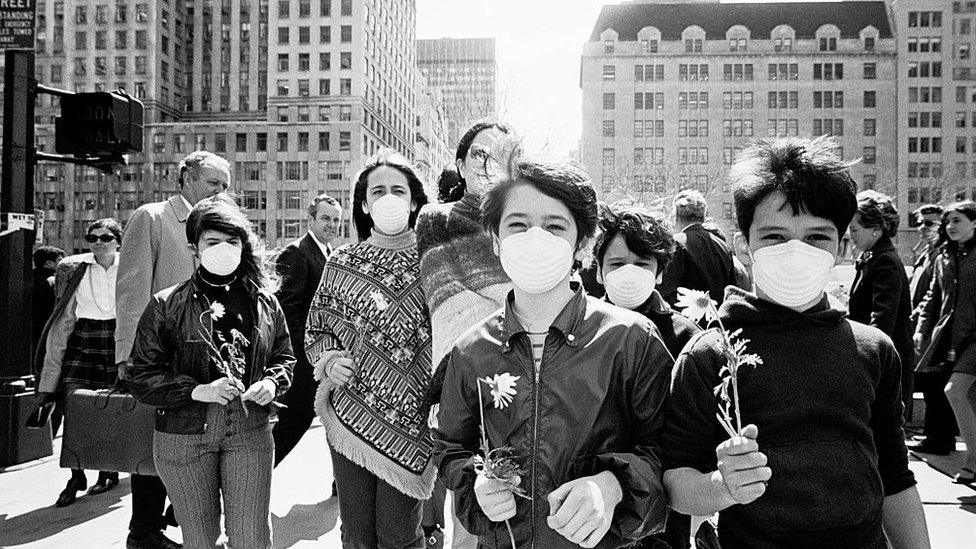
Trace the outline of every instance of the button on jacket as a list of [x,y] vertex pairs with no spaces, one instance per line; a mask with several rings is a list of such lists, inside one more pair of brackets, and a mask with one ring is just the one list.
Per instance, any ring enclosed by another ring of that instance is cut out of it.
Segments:
[[[613,473],[620,482],[624,498],[616,507],[612,526],[597,548],[617,547],[662,529],[668,509],[663,487],[659,442],[664,424],[663,410],[673,363],[651,322],[642,316],[584,295],[577,285],[575,295],[556,318],[547,335],[542,362],[536,375],[528,335],[514,318],[510,296],[505,309],[463,334],[441,367],[446,369],[435,438],[443,478],[454,493],[457,516],[466,529],[479,537],[483,547],[509,547],[505,523],[490,522],[478,505],[474,491],[474,455],[478,451],[480,416],[483,412],[490,447],[512,446],[524,466],[521,485],[534,499],[516,498],[517,514],[511,521],[518,547],[559,548],[577,547],[547,525],[550,510],[547,495],[566,482],[605,471]],[[513,402],[503,408],[497,408],[487,386],[483,384],[479,411],[478,380],[504,373],[517,377]]]
[[[203,325],[199,319],[210,306],[198,285],[198,274],[194,274],[188,281],[157,293],[150,301],[139,323],[132,353],[133,373],[130,390],[140,402],[158,407],[155,425],[157,431],[175,434],[200,434],[206,430],[207,403],[192,400],[191,393],[197,385],[209,383],[221,375],[212,364],[206,342],[202,341],[201,330],[209,334],[209,319]],[[271,378],[277,385],[276,397],[280,397],[289,387],[295,362],[284,314],[275,296],[250,286],[255,307],[255,327],[249,335],[251,358],[250,378],[243,383],[248,386],[264,378]],[[249,414],[246,423],[249,428],[273,419],[273,405],[260,406],[249,400],[246,404]]]

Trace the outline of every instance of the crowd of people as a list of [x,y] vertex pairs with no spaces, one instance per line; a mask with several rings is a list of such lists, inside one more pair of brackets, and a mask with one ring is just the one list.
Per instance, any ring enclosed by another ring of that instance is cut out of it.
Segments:
[[[569,161],[524,154],[510,125],[483,121],[464,134],[432,204],[411,162],[383,149],[360,167],[350,207],[356,242],[335,247],[344,205],[324,194],[308,204],[308,235],[270,254],[232,195],[229,163],[211,152],[195,151],[180,163],[178,193],[166,201],[142,206],[122,226],[113,219],[98,220],[85,233],[92,252],[70,256],[46,246],[35,252],[39,389],[45,401],[61,403],[73,389],[122,389],[156,409],[152,456],[159,476],[133,474],[129,548],[211,548],[221,539],[234,548],[273,547],[269,508],[273,469],[293,450],[318,416],[329,448],[335,484],[319,488],[338,497],[343,548],[422,548],[442,545],[447,512],[453,516],[453,547],[591,547],[688,548],[696,535],[728,547],[928,548],[928,532],[905,445],[921,452],[954,452],[957,431],[966,443],[968,459],[953,481],[976,486],[976,202],[923,206],[916,213],[921,239],[910,279],[895,248],[899,216],[890,198],[874,191],[860,192],[831,138],[760,140],[741,152],[729,173],[738,230],[730,239],[708,221],[705,197],[685,189],[674,197],[673,221],[632,202],[601,204],[584,169]],[[856,273],[846,310],[825,293],[831,270],[845,256],[847,235],[857,248]],[[914,386],[925,394],[924,438],[905,441]],[[88,484],[83,470],[74,470],[56,505],[69,506]],[[118,471],[101,471],[89,495],[117,486]],[[182,545],[165,536],[167,526],[182,528]]]

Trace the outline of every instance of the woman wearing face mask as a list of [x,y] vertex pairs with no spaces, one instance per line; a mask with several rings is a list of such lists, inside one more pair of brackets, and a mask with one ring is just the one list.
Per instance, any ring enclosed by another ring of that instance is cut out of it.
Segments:
[[[585,295],[579,285],[570,283],[574,256],[585,250],[597,224],[596,198],[585,172],[570,162],[523,159],[518,164],[518,177],[491,187],[483,202],[483,225],[490,233],[502,266],[514,283],[503,310],[470,328],[456,343],[443,365],[446,372],[435,438],[440,456],[440,472],[454,496],[458,519],[487,547],[510,547],[507,519],[519,547],[615,547],[641,538],[662,527],[667,509],[660,478],[659,437],[672,360],[647,318]],[[475,472],[482,420],[490,448],[511,447],[524,469],[516,481],[531,499],[516,497],[507,486]],[[484,385],[481,402],[477,385],[500,375],[514,385],[494,398]]]
[[848,305],[850,319],[878,328],[892,339],[901,360],[901,372],[902,398],[905,408],[906,417],[910,417],[913,398],[914,352],[912,343],[911,302],[908,278],[903,264],[891,240],[897,233],[899,215],[890,198],[870,189],[857,194],[858,208],[849,228],[852,241],[860,253],[855,263],[856,273],[850,292],[850,299]]
[[947,238],[941,254],[935,261],[930,288],[922,304],[918,326],[914,338],[918,350],[923,352],[917,370],[923,373],[952,371],[945,391],[968,451],[967,459],[963,468],[954,478],[954,483],[976,485],[976,376],[976,254],[974,250],[976,246],[976,203],[969,200],[948,205],[942,215],[942,230]]
[[[133,373],[130,392],[143,403],[158,407],[154,440],[154,462],[172,500],[183,534],[185,548],[212,549],[221,533],[221,508],[230,547],[267,548],[272,546],[269,504],[274,455],[272,433],[275,400],[289,388],[294,360],[284,314],[274,295],[273,269],[263,261],[262,245],[246,217],[230,198],[222,194],[199,202],[188,216],[186,230],[189,246],[201,264],[191,279],[153,296],[140,320],[132,353]],[[217,347],[229,367],[220,366],[211,347]]]
[[[117,374],[117,368],[114,362],[115,292],[122,228],[114,218],[104,218],[96,221],[89,226],[85,238],[92,252],[66,257],[58,264],[55,279],[55,291],[57,299],[54,311],[44,328],[41,339],[45,344],[39,351],[35,362],[43,364],[38,389],[44,402],[53,402],[75,389],[100,389],[113,387]],[[62,508],[76,501],[76,492],[86,488],[87,480],[83,469],[72,469],[72,475],[55,505]],[[98,480],[87,492],[92,495],[107,491],[118,484],[118,472],[99,472]],[[67,418],[67,429],[74,422],[83,423],[85,418]]]
[[393,151],[383,150],[369,159],[357,177],[354,192],[353,215],[360,242],[338,248],[326,263],[318,290],[312,301],[306,331],[306,349],[317,379],[322,379],[315,407],[322,421],[330,447],[339,500],[343,546],[347,548],[387,547],[414,548],[424,546],[421,524],[421,501],[431,497],[436,473],[424,399],[431,376],[430,353],[430,329],[419,273],[416,238],[413,228],[419,208],[428,202],[421,183],[407,160]]

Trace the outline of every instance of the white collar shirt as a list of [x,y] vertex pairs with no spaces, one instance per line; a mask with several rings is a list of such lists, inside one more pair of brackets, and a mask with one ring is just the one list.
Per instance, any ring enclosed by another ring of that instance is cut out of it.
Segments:
[[116,252],[114,261],[107,269],[102,267],[95,259],[92,253],[83,254],[82,261],[89,264],[75,294],[77,304],[75,310],[76,317],[98,320],[109,320],[116,319],[115,291],[119,260],[119,254]]
[[313,241],[317,244],[325,258],[329,258],[331,250],[328,244],[323,243],[317,238],[313,232],[309,231],[308,234],[312,237]]

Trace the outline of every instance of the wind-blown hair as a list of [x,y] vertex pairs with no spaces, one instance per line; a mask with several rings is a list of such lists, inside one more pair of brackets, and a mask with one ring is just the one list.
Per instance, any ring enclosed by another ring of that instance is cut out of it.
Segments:
[[863,227],[881,230],[883,235],[891,238],[896,235],[900,220],[898,212],[893,203],[891,197],[873,190],[866,190],[857,194],[857,219]]
[[238,275],[254,284],[258,288],[273,294],[278,288],[279,281],[267,259],[263,243],[254,230],[250,221],[230,196],[224,192],[211,197],[205,198],[196,204],[186,220],[186,234],[188,243],[198,246],[201,235],[206,231],[210,230],[237,237],[242,243],[241,262],[237,270]]
[[678,221],[685,223],[704,223],[707,212],[707,203],[704,197],[700,191],[693,189],[686,189],[679,192],[674,199],[674,204],[675,216]]
[[794,216],[803,212],[830,220],[836,227],[840,236],[845,233],[857,209],[856,184],[848,171],[857,161],[844,161],[838,154],[836,141],[828,135],[814,138],[792,137],[757,141],[742,151],[730,169],[728,177],[732,187],[738,228],[748,240],[756,208],[763,199],[775,192],[783,192]]
[[673,258],[676,248],[675,241],[670,229],[663,219],[637,207],[631,206],[624,207],[615,205],[601,213],[599,222],[600,232],[594,243],[594,254],[596,262],[601,268],[610,244],[618,235],[622,236],[629,250],[636,255],[643,257],[653,257],[657,263],[656,274],[661,274]]
[[518,161],[513,179],[500,182],[489,189],[484,196],[481,207],[483,228],[497,236],[503,212],[509,195],[513,189],[521,185],[529,185],[535,188],[541,193],[562,202],[570,212],[576,224],[578,235],[576,245],[577,249],[583,241],[594,236],[597,225],[597,200],[588,175],[579,165],[569,160],[534,157],[526,157]]
[[406,177],[411,195],[412,202],[417,207],[409,214],[408,227],[414,228],[418,214],[422,207],[429,202],[423,186],[412,164],[402,155],[391,149],[381,149],[366,161],[364,166],[357,175],[353,196],[352,216],[359,241],[366,241],[370,236],[374,224],[370,215],[362,210],[366,202],[366,193],[368,185],[368,178],[371,172],[382,165],[398,170]]
[[[460,139],[455,158],[455,166],[457,162],[466,163],[468,154],[473,143],[480,132],[487,129],[495,129],[509,137],[515,137],[515,131],[510,125],[497,121],[481,121],[470,127]],[[521,148],[517,143],[513,143],[511,147],[506,147],[501,150],[491,152],[501,157],[494,159],[502,165],[507,174],[514,171],[514,163],[521,155]],[[460,170],[458,170],[458,184],[454,191],[459,200],[465,193],[467,184]],[[487,169],[487,163],[492,158],[484,158],[482,169]]]
[[947,205],[943,211],[939,229],[940,241],[945,243],[945,247],[950,250],[956,250],[959,243],[949,238],[946,232],[945,227],[947,223],[949,214],[956,212],[961,214],[971,221],[976,221],[976,202],[969,200],[964,200]]

